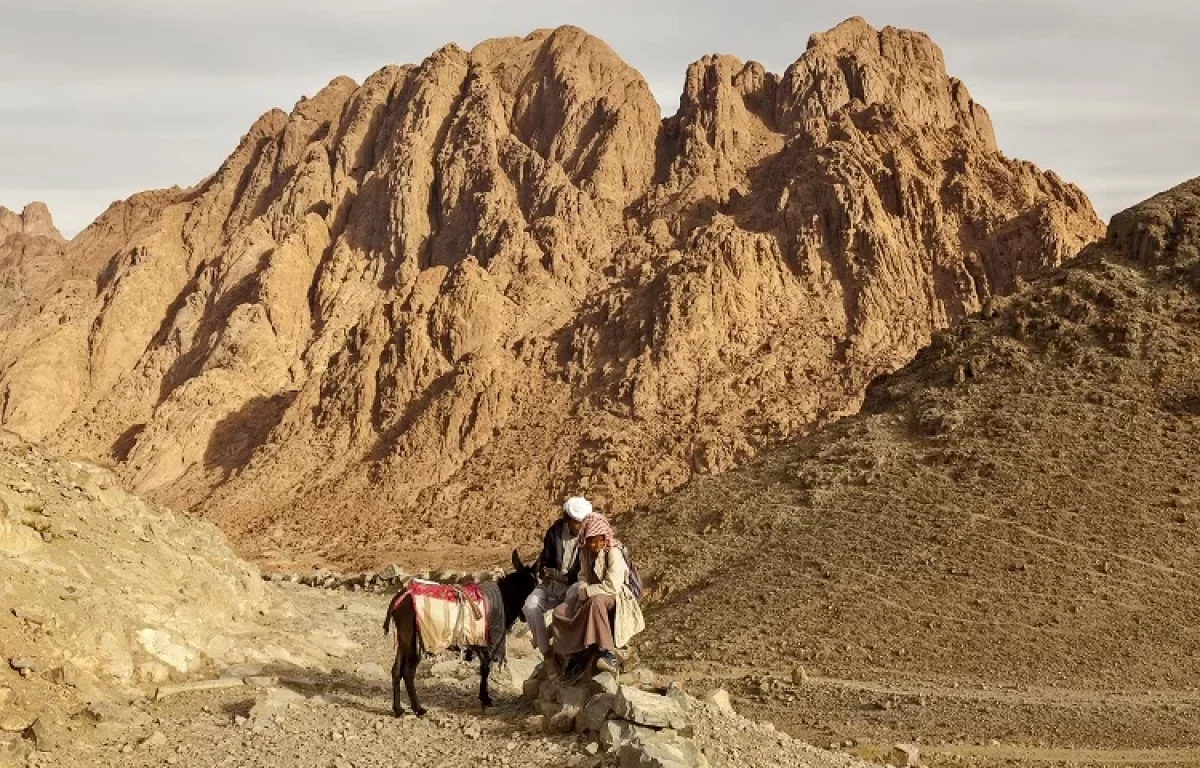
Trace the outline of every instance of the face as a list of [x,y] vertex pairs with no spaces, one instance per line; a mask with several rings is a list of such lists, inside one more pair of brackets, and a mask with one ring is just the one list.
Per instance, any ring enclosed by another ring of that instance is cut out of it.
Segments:
[[569,530],[572,536],[577,535],[581,527],[582,523],[571,518],[568,519]]
[[605,536],[591,536],[586,541],[586,545],[589,551],[594,554],[599,552],[604,548],[605,540]]

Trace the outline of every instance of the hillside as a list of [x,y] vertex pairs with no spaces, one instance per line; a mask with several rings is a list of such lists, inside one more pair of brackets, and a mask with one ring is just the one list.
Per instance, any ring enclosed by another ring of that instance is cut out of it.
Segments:
[[[0,767],[185,765],[194,768],[237,766],[352,765],[362,768],[419,765],[617,766],[619,752],[643,750],[629,734],[602,751],[595,735],[545,729],[531,702],[521,699],[522,685],[538,661],[526,637],[510,637],[508,664],[493,674],[491,684],[498,706],[484,713],[478,708],[476,668],[451,656],[423,665],[420,683],[428,716],[393,718],[389,696],[391,640],[378,630],[388,597],[377,593],[323,590],[264,580],[256,568],[236,557],[213,526],[125,493],[109,471],[82,462],[59,459],[0,430],[0,684]],[[762,767],[865,768],[865,764],[778,735],[771,726],[704,705],[687,698],[689,733],[718,767]]]
[[744,461],[764,448],[858,409],[867,382],[907,361],[931,336],[1026,278],[1064,261],[1101,234],[1101,224],[1077,187],[999,152],[987,113],[946,70],[940,49],[923,34],[850,20],[813,39],[782,76],[727,56],[706,56],[688,68],[678,113],[664,120],[644,79],[602,42],[572,27],[439,50],[418,65],[384,67],[361,84],[341,77],[291,110],[264,113],[218,171],[195,187],[145,193],[116,204],[66,247],[64,272],[14,309],[21,320],[0,326],[0,424],[61,451],[116,464],[123,481],[165,503],[204,510],[247,553],[266,563],[366,565],[400,553],[412,560],[497,560],[509,544],[531,537],[556,499],[583,489],[613,513]]
[[[1070,264],[998,300],[954,330],[938,334],[908,367],[871,384],[862,413],[641,509],[626,520],[624,532],[656,583],[658,599],[641,653],[653,663],[711,678],[737,680],[738,692],[802,732],[815,722],[870,732],[912,729],[952,739],[960,730],[1033,744],[1196,748],[1200,634],[1200,364],[1200,179],[1160,195],[1113,218],[1107,238]],[[797,664],[815,678],[845,682],[805,689],[790,682]],[[1195,751],[1162,763],[1194,764]],[[1128,761],[1158,764],[1152,754]],[[771,676],[787,685],[762,685]]]

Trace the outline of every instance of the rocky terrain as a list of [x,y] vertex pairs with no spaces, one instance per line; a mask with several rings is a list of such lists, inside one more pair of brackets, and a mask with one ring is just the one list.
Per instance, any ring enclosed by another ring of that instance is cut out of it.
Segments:
[[301,620],[292,602],[267,588],[257,568],[238,559],[212,524],[178,514],[123,492],[112,472],[82,462],[58,460],[0,430],[0,649],[0,735],[25,732],[35,721],[46,738],[64,739],[72,721],[102,713],[164,685],[244,664],[286,665],[317,672],[328,671],[330,661],[356,647],[337,624],[322,626]]
[[905,363],[941,329],[1076,253],[1103,231],[1084,194],[1055,175],[999,153],[987,113],[946,70],[939,48],[923,34],[850,20],[819,35],[782,75],[728,56],[706,56],[688,68],[678,111],[664,120],[645,80],[600,41],[573,27],[439,50],[419,64],[385,67],[360,84],[341,77],[291,110],[264,113],[220,169],[196,186],[144,193],[118,203],[67,245],[50,236],[33,252],[6,239],[0,259],[43,266],[5,271],[0,296],[0,424],[59,451],[114,464],[121,481],[161,502],[201,511],[230,534],[239,551],[276,567],[375,566],[398,555],[432,564],[481,565],[533,534],[556,499],[582,489],[613,513],[746,461],[765,448],[857,410],[870,380]]
[[428,716],[396,720],[390,711],[390,640],[378,631],[388,597],[363,591],[339,592],[265,581],[256,568],[237,559],[212,526],[122,492],[111,472],[82,462],[57,460],[6,432],[0,432],[0,757],[0,767],[57,766],[355,766],[645,766],[661,768],[780,766],[855,768],[862,765],[848,756],[825,752],[735,714],[722,692],[706,704],[674,685],[643,668],[613,687],[605,708],[591,707],[585,724],[578,707],[545,705],[567,688],[538,676],[531,697],[521,698],[539,661],[526,636],[510,637],[510,661],[491,678],[498,707],[482,713],[477,706],[475,667],[452,657],[424,664],[421,685]]
[[715,478],[706,478],[627,517],[622,532],[654,587],[655,601],[640,652],[652,665],[699,682],[726,684],[753,712],[817,743],[852,743],[863,757],[897,739],[923,738],[932,762],[1197,765],[1200,759],[1200,475],[1195,462],[1200,434],[1200,178],[1114,217],[1107,236],[1070,264],[986,305],[957,329],[938,334],[908,367],[871,385],[863,412]]

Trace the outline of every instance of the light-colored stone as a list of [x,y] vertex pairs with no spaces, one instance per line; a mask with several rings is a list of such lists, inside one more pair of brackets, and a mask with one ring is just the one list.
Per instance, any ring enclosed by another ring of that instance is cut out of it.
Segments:
[[168,742],[167,737],[160,731],[156,731],[141,741],[138,747],[145,749],[154,749],[164,747]]
[[307,699],[301,694],[286,688],[268,688],[258,698],[250,710],[246,725],[253,730],[261,730],[268,727],[285,714],[290,707],[303,705]]
[[591,678],[590,687],[594,693],[605,693],[615,695],[617,694],[619,687],[618,681],[614,675],[608,672],[603,672]]
[[514,656],[510,654],[505,665],[503,678],[513,690],[523,690],[526,683],[533,678],[534,672],[542,661],[536,656],[528,656],[524,657]]
[[626,686],[620,686],[615,703],[615,711],[618,717],[645,726],[656,728],[670,728],[679,729],[685,727],[686,719],[678,703],[669,698]]
[[729,693],[723,689],[715,689],[706,694],[704,698],[705,702],[710,704],[724,714],[733,716],[736,713],[731,701]]
[[708,768],[709,762],[697,745],[692,741],[674,734],[662,733],[644,733],[634,740],[620,747],[619,754],[619,768]]
[[641,728],[630,722],[622,720],[614,720],[610,719],[605,722],[598,732],[598,742],[607,750],[615,750],[624,744],[630,743],[639,738],[644,734],[653,733],[651,729]]
[[920,755],[919,748],[914,744],[901,743],[893,746],[890,756],[890,761],[899,768],[917,768],[920,763]]

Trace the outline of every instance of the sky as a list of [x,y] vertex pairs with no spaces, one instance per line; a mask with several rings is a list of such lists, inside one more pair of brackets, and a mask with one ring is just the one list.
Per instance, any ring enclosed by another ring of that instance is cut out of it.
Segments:
[[194,184],[215,170],[258,116],[272,107],[288,109],[342,73],[359,80],[387,64],[417,63],[448,41],[469,48],[480,40],[573,23],[600,37],[646,78],[666,115],[675,113],[687,65],[707,53],[730,53],[780,73],[804,52],[807,37],[856,14],[878,27],[891,25],[927,31],[945,52],[948,68],[991,113],[1001,149],[1009,156],[1030,160],[1080,185],[1104,218],[1200,172],[1200,4],[1192,0],[908,0],[866,0],[856,3],[757,0],[602,0],[526,0],[519,2],[404,0],[5,0],[0,33],[0,204],[17,210],[33,199],[47,202],[64,234],[74,235],[113,202],[145,189]]

